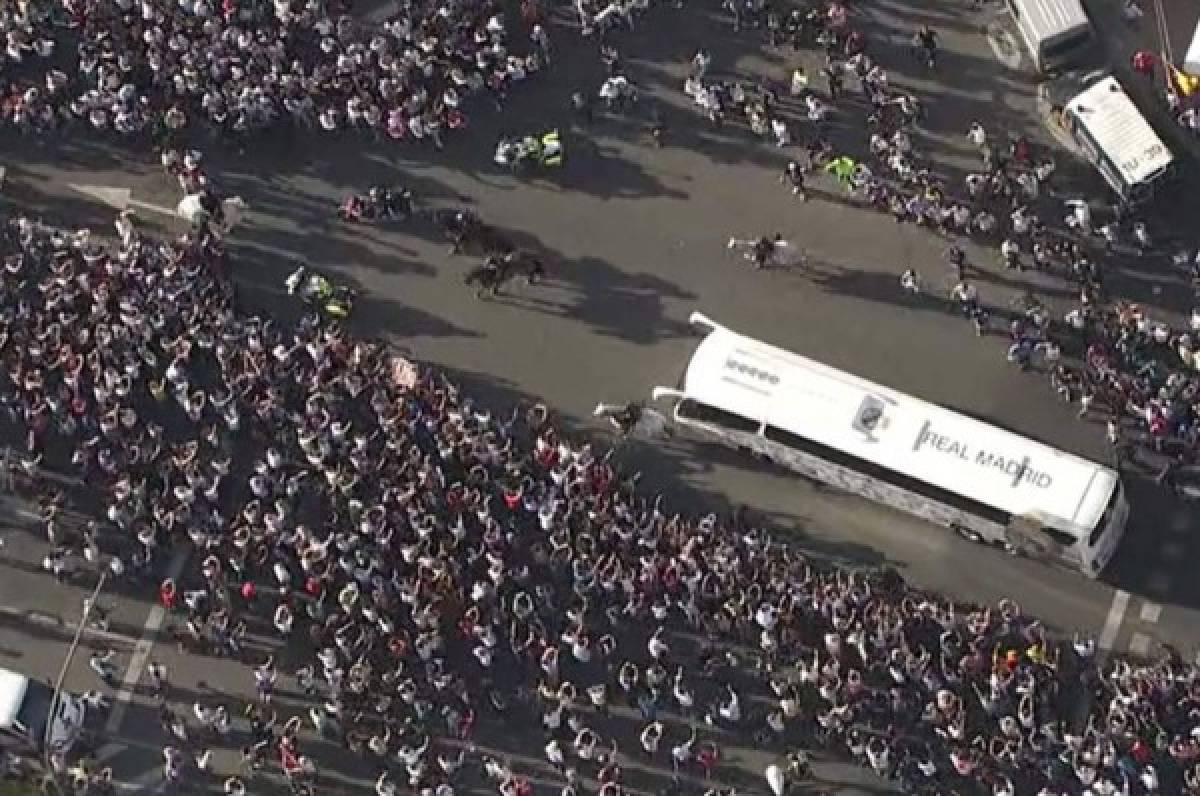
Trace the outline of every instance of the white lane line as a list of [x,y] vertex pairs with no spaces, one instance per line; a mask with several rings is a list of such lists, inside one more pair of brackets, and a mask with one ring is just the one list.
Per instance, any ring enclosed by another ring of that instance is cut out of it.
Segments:
[[1161,615],[1162,609],[1162,605],[1148,601],[1144,601],[1140,613],[1140,617],[1143,622],[1152,624],[1157,623]]
[[1129,648],[1133,654],[1144,657],[1148,654],[1152,639],[1148,636],[1139,632],[1134,632],[1131,636]]
[[1111,650],[1115,641],[1130,600],[1130,594],[1123,590],[1118,589],[1114,593],[1112,602],[1104,625],[1097,643],[1099,648],[1103,650]]
[[[73,633],[79,625],[74,622],[65,622],[57,616],[39,611],[18,608],[6,605],[0,605],[0,615],[12,617],[14,619],[36,625],[57,628]],[[94,626],[84,628],[85,637],[99,638],[108,642],[131,646],[135,645],[138,640],[130,636],[112,631],[102,630]]]
[[[136,645],[128,666],[121,686],[114,698],[114,702],[104,729],[107,734],[114,735],[119,731],[135,689],[154,647],[157,635],[166,617],[166,613],[162,605],[156,603],[149,613],[145,622],[142,636]],[[166,577],[177,580],[188,558],[188,551],[183,547],[173,556],[168,565]]]

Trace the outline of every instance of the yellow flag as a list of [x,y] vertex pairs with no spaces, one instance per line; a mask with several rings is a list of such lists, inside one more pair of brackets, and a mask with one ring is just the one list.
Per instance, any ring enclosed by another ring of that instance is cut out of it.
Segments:
[[1178,92],[1183,96],[1189,96],[1200,89],[1200,76],[1190,74],[1179,69],[1169,62],[1166,62],[1167,71],[1172,83]]

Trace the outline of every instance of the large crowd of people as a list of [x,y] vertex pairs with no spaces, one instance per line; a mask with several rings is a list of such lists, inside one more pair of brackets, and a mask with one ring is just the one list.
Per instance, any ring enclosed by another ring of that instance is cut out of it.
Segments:
[[379,25],[368,25],[351,16],[349,0],[224,0],[115,0],[22,0],[0,8],[0,28],[7,42],[0,59],[0,116],[5,124],[35,134],[74,129],[89,135],[152,136],[161,143],[177,139],[187,130],[206,129],[234,141],[282,123],[333,133],[353,129],[381,138],[422,140],[440,147],[447,131],[467,127],[466,104],[471,96],[484,93],[500,105],[511,87],[539,72],[549,60],[551,43],[542,24],[538,0],[524,0],[521,8],[524,36],[509,37],[510,24],[500,4],[475,0],[460,2],[408,1]]
[[[1014,602],[968,607],[908,586],[893,572],[865,573],[821,566],[771,537],[751,515],[689,517],[642,493],[604,450],[560,436],[542,405],[498,413],[315,308],[294,324],[247,313],[236,304],[221,240],[200,227],[176,241],[145,237],[123,216],[117,246],[16,215],[2,229],[0,405],[25,439],[19,466],[40,500],[54,574],[104,566],[113,578],[152,577],[184,650],[244,660],[257,698],[247,712],[216,698],[179,713],[161,663],[147,666],[150,690],[162,700],[164,777],[215,781],[229,794],[254,793],[262,771],[280,771],[298,791],[316,788],[313,735],[336,741],[374,766],[376,792],[452,796],[470,760],[503,796],[526,796],[548,779],[565,796],[588,790],[618,796],[628,788],[727,795],[726,749],[752,744],[789,762],[765,778],[778,793],[807,776],[809,750],[854,760],[916,792],[1018,794],[1200,793],[1200,671],[1173,652],[1153,666],[1099,661],[1089,638],[1054,639]],[[169,137],[198,121],[238,137],[285,119],[330,131],[353,127],[440,143],[441,130],[465,125],[460,102],[481,91],[501,102],[506,88],[550,62],[550,43],[535,0],[522,4],[531,44],[511,53],[500,7],[481,3],[411,3],[378,28],[361,26],[338,3],[118,0],[114,3],[26,1],[0,10],[6,41],[4,119],[25,130],[73,127]],[[1196,343],[1105,295],[1101,247],[1145,243],[1129,219],[1094,221],[1087,203],[1068,204],[1064,231],[1044,188],[1055,167],[1024,139],[997,141],[978,123],[963,132],[982,164],[957,187],[938,178],[911,145],[922,104],[894,88],[839,2],[782,19],[764,3],[728,3],[735,28],[757,24],[773,42],[824,50],[823,92],[799,69],[787,93],[715,79],[709,54],[698,51],[685,90],[715,125],[732,116],[781,147],[808,147],[781,178],[797,197],[849,195],[943,234],[999,244],[998,267],[1052,269],[1079,285],[1080,307],[1059,324],[1037,305],[1012,312],[1010,359],[1023,366],[1042,356],[1060,394],[1088,412],[1098,396],[1115,420],[1130,414],[1164,452],[1193,451]],[[58,521],[66,496],[41,474],[60,448],[101,500],[103,515],[76,533]],[[824,124],[854,84],[869,105],[870,152],[841,152]],[[947,250],[955,299],[980,332],[990,323],[961,243]],[[546,759],[540,767],[476,749],[497,720]],[[212,771],[211,752],[243,714],[252,736],[239,771]],[[287,671],[247,651],[245,635],[261,623],[305,663]],[[639,3],[576,6],[584,31],[632,22]],[[611,69],[599,96],[617,110],[637,98],[614,50],[605,49]],[[111,785],[103,769],[54,757],[62,776],[98,793]],[[158,582],[166,549],[190,546],[193,566],[179,578]],[[78,42],[78,71],[41,70],[69,40]],[[936,68],[936,34],[918,30],[913,50],[923,68]],[[303,709],[273,698],[277,682],[291,679],[310,702]],[[108,689],[120,664],[98,652],[91,665]],[[921,295],[920,264],[906,264],[902,289]],[[1083,366],[1068,369],[1059,350],[1081,345]],[[816,191],[812,179],[829,173],[834,190]],[[797,107],[806,120],[802,137],[789,120]],[[1091,710],[1086,723],[1073,721],[1077,704]]]
[[[600,450],[559,437],[542,407],[493,416],[431,371],[421,371],[313,313],[293,326],[239,314],[232,301],[219,241],[202,234],[167,243],[128,233],[115,251],[85,233],[52,230],[18,217],[3,229],[5,366],[0,400],[27,437],[22,466],[40,488],[51,561],[108,567],[115,576],[154,571],[170,546],[193,545],[196,570],[160,587],[160,599],[179,614],[179,643],[199,654],[242,655],[247,621],[269,621],[282,642],[311,649],[312,661],[289,673],[314,701],[308,716],[278,717],[270,702],[278,673],[272,660],[248,660],[260,703],[251,716],[255,742],[243,750],[253,770],[272,762],[300,787],[316,773],[303,745],[313,730],[378,763],[380,795],[410,788],[450,794],[477,721],[511,713],[545,732],[545,754],[568,794],[595,783],[610,796],[622,792],[622,755],[674,771],[673,789],[721,790],[721,750],[742,735],[768,750],[829,749],[927,792],[1151,793],[1196,785],[1196,671],[1174,657],[1155,667],[1133,668],[1119,661],[1098,672],[1091,641],[1057,642],[1011,601],[989,608],[962,606],[909,588],[894,575],[824,570],[764,533],[748,516],[687,518],[640,494]],[[102,492],[105,517],[75,536],[55,522],[62,495],[36,477],[52,438],[69,441],[74,464]],[[228,722],[234,706],[196,703],[194,722],[164,709],[165,775],[171,780],[200,776],[208,757],[188,739]],[[502,794],[528,792],[530,774],[499,756],[480,761]],[[1097,700],[1087,729],[1071,728],[1068,707],[1080,690]],[[253,792],[244,773],[224,782],[230,793]],[[641,718],[635,741],[620,736],[629,713]],[[111,654],[93,667],[112,682]],[[170,693],[152,664],[155,692]],[[76,765],[77,777],[103,779]]]
[[[18,217],[3,227],[5,362],[0,401],[29,438],[21,464],[39,490],[52,558],[109,568],[115,577],[156,570],[168,547],[193,545],[194,571],[160,586],[160,599],[179,617],[179,643],[198,654],[242,656],[247,622],[270,622],[282,643],[311,651],[297,672],[277,672],[272,659],[246,661],[258,695],[246,757],[252,770],[278,766],[299,788],[317,773],[304,747],[315,731],[378,764],[377,790],[451,793],[477,724],[498,716],[544,732],[545,754],[567,794],[595,785],[609,796],[622,792],[624,759],[673,771],[662,788],[722,791],[722,749],[750,737],[765,750],[828,749],[925,792],[1064,793],[1150,793],[1197,785],[1196,670],[1173,657],[1155,667],[1133,668],[1119,660],[1098,672],[1090,640],[1055,641],[1014,603],[968,607],[908,587],[894,574],[824,569],[769,536],[747,515],[686,517],[647,497],[596,448],[560,437],[540,405],[499,416],[475,404],[448,382],[311,313],[293,326],[238,312],[225,279],[220,243],[202,234],[167,243],[133,235],[114,251],[85,233],[52,230]],[[207,777],[204,745],[221,741],[237,705],[196,703],[194,720],[163,709],[167,779]],[[68,441],[76,467],[102,492],[105,516],[77,535],[55,522],[64,496],[37,475],[51,440]],[[498,756],[479,761],[501,793],[529,793],[531,772]],[[280,716],[271,698],[278,677],[292,677],[313,702],[308,715]],[[1071,727],[1068,707],[1081,690],[1097,699],[1086,730]],[[230,793],[254,792],[243,773],[225,780]],[[154,691],[168,697],[165,674],[151,665]],[[621,736],[631,714],[640,718],[635,740]],[[111,655],[94,667],[112,682]]]

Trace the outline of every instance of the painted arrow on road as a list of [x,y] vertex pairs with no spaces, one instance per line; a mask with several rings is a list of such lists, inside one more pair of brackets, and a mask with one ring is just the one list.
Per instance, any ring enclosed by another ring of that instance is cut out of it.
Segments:
[[994,22],[985,26],[984,33],[988,44],[997,60],[1010,70],[1017,70],[1021,67],[1022,57],[1020,47],[1013,35],[999,22]]
[[69,188],[74,191],[118,210],[139,209],[168,216],[177,217],[176,209],[139,200],[133,198],[131,190],[127,188],[93,185],[87,185],[69,184]]

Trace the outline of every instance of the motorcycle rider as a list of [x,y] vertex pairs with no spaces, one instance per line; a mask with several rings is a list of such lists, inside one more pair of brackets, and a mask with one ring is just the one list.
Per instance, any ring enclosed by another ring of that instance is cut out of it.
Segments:
[[402,187],[394,190],[380,185],[375,185],[370,188],[365,196],[356,194],[347,198],[338,212],[344,219],[352,221],[387,220],[399,218],[406,219],[413,214],[413,204],[411,191]]
[[541,164],[546,167],[556,168],[562,165],[563,157],[563,149],[558,130],[550,130],[541,136],[538,149]]
[[368,193],[368,199],[376,217],[391,219],[396,218],[409,218],[412,214],[412,194],[408,189],[401,187],[394,190],[381,186],[373,186]]
[[541,135],[529,135],[521,137],[510,137],[503,134],[498,141],[493,159],[496,164],[511,167],[516,167],[532,162],[544,167],[555,168],[561,166],[564,153],[559,130],[550,130]]
[[343,286],[337,286],[321,274],[309,271],[306,266],[301,265],[285,279],[285,285],[289,295],[299,294],[303,302],[334,318],[345,318],[350,314],[353,291]]

